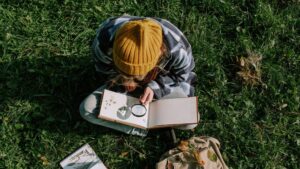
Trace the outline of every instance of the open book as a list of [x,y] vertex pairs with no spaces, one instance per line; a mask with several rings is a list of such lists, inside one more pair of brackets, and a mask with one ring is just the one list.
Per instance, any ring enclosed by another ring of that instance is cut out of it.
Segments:
[[86,144],[84,145],[60,162],[61,167],[64,169],[103,169],[107,169],[99,158],[89,144]]
[[156,100],[147,105],[141,105],[138,98],[137,98],[118,93],[108,90],[104,90],[103,96],[102,96],[100,112],[98,118],[104,119],[110,121],[116,122],[135,127],[140,128],[146,129],[168,127],[172,126],[176,126],[188,124],[194,124],[198,123],[199,116],[198,112],[197,97],[176,98]]

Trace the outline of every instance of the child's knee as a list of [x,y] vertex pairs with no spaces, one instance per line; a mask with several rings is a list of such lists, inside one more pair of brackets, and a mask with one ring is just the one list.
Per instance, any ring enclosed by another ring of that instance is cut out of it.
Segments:
[[197,124],[191,124],[187,125],[184,125],[176,127],[175,126],[176,129],[185,130],[191,130],[197,127],[199,125]]
[[95,96],[95,95],[92,94],[90,95],[84,100],[82,102],[80,106],[80,112],[83,113],[92,113],[93,111],[97,106],[97,100]]

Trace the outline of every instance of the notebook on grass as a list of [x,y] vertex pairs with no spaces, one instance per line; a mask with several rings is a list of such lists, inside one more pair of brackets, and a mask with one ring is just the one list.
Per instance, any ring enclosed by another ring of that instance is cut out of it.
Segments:
[[139,99],[137,98],[118,93],[108,90],[104,90],[100,105],[101,105],[100,111],[98,117],[99,118],[139,128],[147,129],[167,127],[198,123],[199,116],[198,111],[198,104],[197,97],[176,98],[156,100],[147,105],[140,104]]

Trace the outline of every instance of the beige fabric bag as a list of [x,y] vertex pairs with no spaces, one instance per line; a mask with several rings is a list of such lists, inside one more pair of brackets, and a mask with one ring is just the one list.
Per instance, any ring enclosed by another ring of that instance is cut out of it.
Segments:
[[186,141],[181,141],[177,147],[170,150],[162,155],[161,159],[156,165],[156,169],[228,169],[223,159],[219,150],[220,144],[218,140],[214,138],[210,137],[193,137]]

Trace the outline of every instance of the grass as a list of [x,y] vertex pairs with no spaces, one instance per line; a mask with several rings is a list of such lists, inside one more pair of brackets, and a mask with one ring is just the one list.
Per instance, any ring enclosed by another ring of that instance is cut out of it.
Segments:
[[[81,1],[59,0],[40,1],[36,0],[1,0],[0,5],[0,141],[0,168],[58,168],[61,159],[85,143],[89,143],[109,168],[153,168],[162,153],[169,149],[160,132],[155,132],[145,138],[127,135],[102,127],[90,124],[82,119],[78,112],[78,106],[85,97],[100,85],[97,81],[91,58],[90,48],[97,26],[108,17],[125,14],[166,18],[179,27],[186,35],[193,47],[193,52],[196,62],[196,71],[198,75],[197,94],[199,98],[199,109],[202,115],[201,123],[194,132],[176,130],[177,137],[184,139],[192,136],[207,135],[220,139],[222,153],[227,164],[232,168],[290,168],[300,168],[299,158],[300,144],[300,57],[299,49],[300,43],[300,5],[298,0],[259,0],[255,1],[245,0],[205,0],[201,1],[183,0],[136,1],[124,0]],[[265,85],[247,85],[237,75],[239,66],[235,62],[248,52],[256,53],[262,56],[260,67],[261,82]]]

